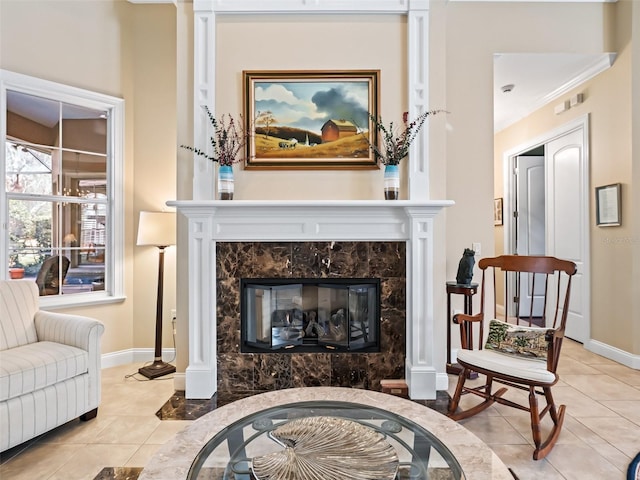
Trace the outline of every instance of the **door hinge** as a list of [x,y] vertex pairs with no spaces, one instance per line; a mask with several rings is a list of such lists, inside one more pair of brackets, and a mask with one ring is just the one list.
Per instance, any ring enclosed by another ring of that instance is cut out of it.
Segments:
[[513,217],[516,218],[518,218],[519,214],[518,211],[514,211],[513,213]]

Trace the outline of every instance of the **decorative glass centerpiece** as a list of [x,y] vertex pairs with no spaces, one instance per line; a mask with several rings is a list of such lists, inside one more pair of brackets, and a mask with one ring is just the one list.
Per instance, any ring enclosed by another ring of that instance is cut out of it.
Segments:
[[269,432],[269,437],[282,446],[283,450],[252,458],[252,471],[258,480],[292,479],[301,480],[392,480],[396,478],[399,464],[398,453],[385,439],[383,434],[358,422],[342,418],[323,416],[315,416],[289,421]]

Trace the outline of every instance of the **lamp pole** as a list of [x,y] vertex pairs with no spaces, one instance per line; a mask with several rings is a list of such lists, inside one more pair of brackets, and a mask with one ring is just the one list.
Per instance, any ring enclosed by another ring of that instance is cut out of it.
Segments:
[[156,335],[155,342],[154,363],[162,361],[161,344],[162,346],[162,321],[163,299],[163,288],[164,266],[164,255],[166,246],[159,246],[158,282],[157,289],[156,323]]
[[137,245],[143,246],[150,245],[157,247],[159,251],[157,295],[155,335],[154,360],[152,364],[140,368],[137,372],[150,379],[176,372],[176,367],[168,363],[162,361],[163,288],[164,274],[164,258],[165,250],[168,246],[175,245],[176,240],[175,225],[176,221],[174,212],[149,212],[141,211],[138,229]]

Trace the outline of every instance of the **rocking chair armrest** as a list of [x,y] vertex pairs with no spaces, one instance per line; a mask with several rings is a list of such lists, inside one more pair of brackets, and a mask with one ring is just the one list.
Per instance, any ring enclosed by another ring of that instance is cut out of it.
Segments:
[[555,372],[557,368],[559,358],[560,348],[562,341],[564,337],[564,329],[561,328],[557,329],[550,329],[546,331],[545,339],[548,344],[547,367],[549,371]]
[[545,337],[548,342],[553,342],[559,339],[565,338],[564,337],[564,329],[559,328],[557,329],[548,329],[546,333],[546,337]]
[[464,322],[482,322],[484,315],[480,313],[474,315],[470,315],[462,313],[458,313],[453,316],[453,322],[457,324],[461,324]]

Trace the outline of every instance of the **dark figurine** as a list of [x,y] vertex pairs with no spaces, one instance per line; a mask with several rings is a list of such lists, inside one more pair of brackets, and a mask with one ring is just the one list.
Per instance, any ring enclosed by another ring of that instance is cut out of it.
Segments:
[[464,285],[468,285],[471,283],[473,275],[473,269],[475,262],[475,251],[465,248],[463,255],[459,263],[456,279],[456,283]]

